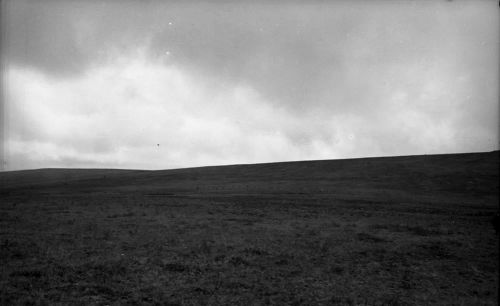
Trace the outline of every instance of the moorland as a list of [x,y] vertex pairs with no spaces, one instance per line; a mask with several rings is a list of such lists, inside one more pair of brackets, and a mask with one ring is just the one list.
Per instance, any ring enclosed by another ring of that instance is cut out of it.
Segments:
[[44,169],[0,172],[0,305],[62,305],[411,305],[498,305],[499,241],[494,222],[499,210],[499,151],[480,153],[408,156],[221,166],[152,171],[103,169]]

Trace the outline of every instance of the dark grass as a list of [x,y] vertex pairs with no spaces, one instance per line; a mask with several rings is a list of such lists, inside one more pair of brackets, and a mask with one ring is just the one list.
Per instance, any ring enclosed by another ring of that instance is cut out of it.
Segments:
[[491,221],[498,212],[498,152],[490,153],[268,164],[161,171],[74,170],[60,169],[1,173],[0,204],[0,304],[69,305],[138,305],[391,305],[496,305],[498,301],[498,236]]

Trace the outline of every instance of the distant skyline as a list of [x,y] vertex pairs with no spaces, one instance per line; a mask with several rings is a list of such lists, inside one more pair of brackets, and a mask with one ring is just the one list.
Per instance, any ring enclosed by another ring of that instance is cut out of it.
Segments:
[[388,1],[204,1],[16,1],[2,1],[3,119],[4,170],[13,170],[53,167],[159,169],[242,163],[489,151],[499,149],[499,7],[497,1]]

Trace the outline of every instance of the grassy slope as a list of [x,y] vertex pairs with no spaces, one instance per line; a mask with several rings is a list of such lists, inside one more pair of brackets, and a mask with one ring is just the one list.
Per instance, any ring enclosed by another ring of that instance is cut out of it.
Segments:
[[498,212],[499,152],[484,153],[294,162],[149,171],[92,169],[46,169],[0,173],[0,222],[1,304],[33,302],[99,304],[119,303],[224,304],[416,304],[496,304],[498,283],[498,238],[490,222],[493,214]]

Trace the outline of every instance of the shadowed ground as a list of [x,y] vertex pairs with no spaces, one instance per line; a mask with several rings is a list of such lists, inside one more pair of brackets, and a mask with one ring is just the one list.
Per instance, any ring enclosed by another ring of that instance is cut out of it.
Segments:
[[298,305],[367,304],[420,305],[425,304],[496,305],[498,300],[498,236],[493,225],[493,215],[498,214],[499,172],[499,151],[486,153],[438,155],[295,162],[149,171],[92,169],[45,169],[0,173],[0,304],[68,304],[255,305],[278,304]]

